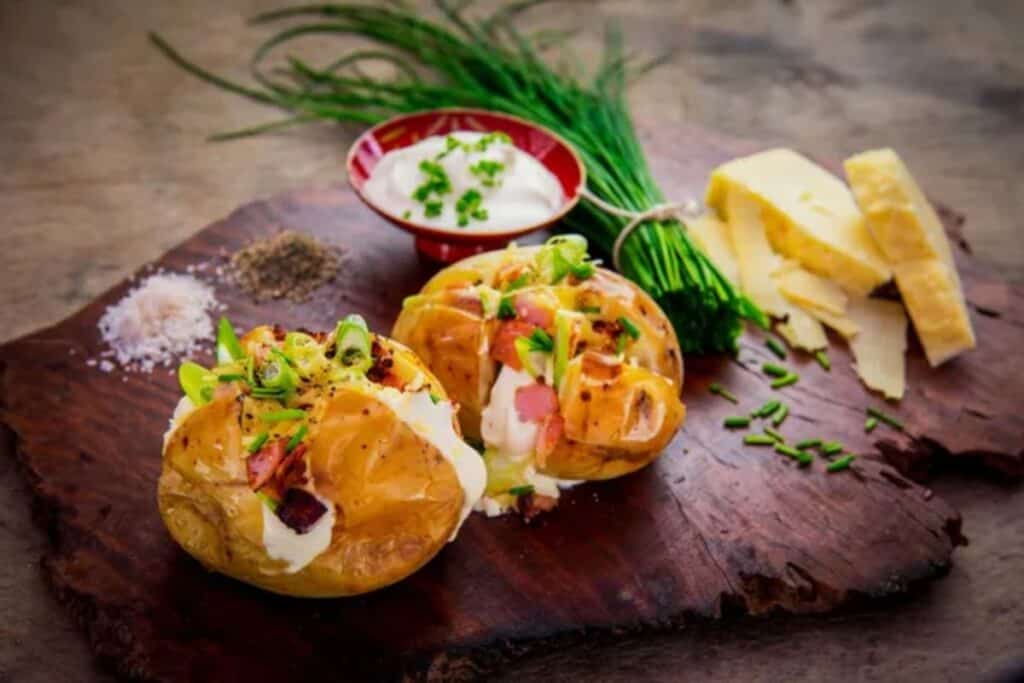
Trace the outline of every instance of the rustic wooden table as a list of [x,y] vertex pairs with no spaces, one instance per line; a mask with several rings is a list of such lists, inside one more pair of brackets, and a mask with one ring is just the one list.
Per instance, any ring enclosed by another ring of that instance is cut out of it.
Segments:
[[[245,28],[243,18],[279,3],[263,0],[150,2],[7,1],[0,4],[0,83],[8,94],[0,121],[0,155],[9,170],[0,182],[6,264],[0,271],[0,339],[10,339],[66,316],[126,274],[245,201],[289,188],[337,181],[351,132],[327,125],[220,146],[204,143],[205,134],[263,121],[270,112],[210,89],[173,68],[148,46],[144,31],[157,28],[188,54],[217,69],[236,69],[263,33]],[[978,257],[1018,281],[1024,274],[1024,243],[1015,234],[1024,206],[1019,180],[1024,171],[1024,42],[1024,4],[1007,2],[964,3],[847,1],[705,1],[651,2],[565,3],[533,11],[530,24],[583,25],[577,44],[584,61],[598,50],[601,24],[619,20],[633,46],[647,51],[676,50],[673,61],[632,89],[632,103],[640,121],[687,120],[743,137],[794,146],[828,159],[880,144],[895,146],[905,155],[930,192],[968,216],[966,234]],[[756,622],[588,645],[524,660],[506,673],[507,679],[672,680],[683,676],[696,680],[970,680],[997,673],[1022,656],[1024,539],[1020,491],[977,478],[937,481],[936,490],[963,511],[970,546],[957,552],[953,573],[911,601],[840,616],[765,624]],[[76,681],[103,678],[67,616],[59,610],[40,579],[37,562],[47,541],[31,520],[29,498],[8,457],[9,444],[0,444],[0,493],[0,554],[7,559],[0,586],[0,681]]]

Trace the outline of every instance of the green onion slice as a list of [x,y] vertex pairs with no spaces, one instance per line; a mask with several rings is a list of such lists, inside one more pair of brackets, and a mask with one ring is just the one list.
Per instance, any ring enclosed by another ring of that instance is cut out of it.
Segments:
[[357,314],[350,314],[338,324],[335,335],[336,349],[336,358],[344,366],[359,372],[364,372],[369,369],[372,364],[371,347],[371,337],[365,320]]
[[555,315],[555,335],[553,367],[553,383],[555,390],[559,388],[569,363],[572,340],[575,330],[576,321],[579,320],[579,316],[568,311],[560,310]]
[[633,340],[637,340],[641,336],[641,332],[637,326],[632,321],[625,317],[619,317],[618,321],[625,331]]
[[265,444],[269,438],[269,433],[265,431],[259,433],[249,444],[246,450],[250,453],[257,453]]
[[308,427],[306,424],[302,424],[292,437],[288,441],[285,448],[286,452],[290,452],[296,448],[302,441],[308,432]]
[[520,496],[527,495],[534,492],[534,485],[523,485],[510,488],[508,491],[509,494],[515,496]]
[[285,409],[283,410],[275,411],[264,413],[259,416],[262,421],[272,423],[301,420],[305,419],[307,414],[304,410],[298,409]]
[[225,317],[221,317],[218,323],[216,345],[216,355],[218,364],[225,364],[244,359],[246,355],[234,330],[229,320]]
[[198,407],[212,400],[214,388],[218,380],[216,375],[199,364],[187,360],[179,366],[178,375],[181,388],[193,404]]

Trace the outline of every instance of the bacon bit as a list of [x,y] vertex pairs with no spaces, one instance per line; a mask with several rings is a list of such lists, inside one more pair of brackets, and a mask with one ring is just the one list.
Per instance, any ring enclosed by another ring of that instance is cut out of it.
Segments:
[[592,378],[606,381],[615,379],[622,373],[622,363],[615,357],[609,355],[591,351],[587,351],[582,355],[581,366],[582,373]]
[[538,439],[535,448],[536,464],[542,468],[546,466],[547,456],[553,452],[557,444],[561,438],[564,430],[564,419],[560,414],[556,412],[545,417],[538,434]]
[[258,491],[270,481],[284,458],[287,439],[283,438],[266,444],[256,453],[246,458],[247,477],[250,488],[254,491]]
[[300,534],[306,533],[327,511],[327,507],[318,499],[306,490],[299,488],[290,488],[285,493],[280,504],[277,508],[276,515],[285,525]]
[[557,506],[558,500],[555,498],[535,493],[531,493],[517,498],[517,509],[526,522],[530,522],[535,518],[542,513],[551,511]]
[[284,341],[287,335],[287,329],[280,325],[275,323],[272,328],[272,332],[273,336],[276,341]]
[[307,448],[305,444],[301,444],[287,454],[275,471],[274,475],[267,488],[272,489],[272,495],[279,500],[288,489],[305,485],[307,482],[305,456]]
[[554,313],[549,309],[534,302],[528,294],[520,294],[515,297],[514,307],[519,318],[527,322],[542,328],[549,329],[553,328],[554,317]]
[[592,321],[591,326],[594,332],[614,338],[616,338],[624,331],[622,325],[617,321],[599,320],[601,319]]
[[490,356],[495,360],[516,370],[521,370],[522,366],[514,346],[515,340],[519,337],[529,337],[537,327],[529,323],[519,320],[504,321],[499,327],[490,347]]
[[524,422],[539,422],[550,415],[558,412],[558,399],[556,393],[550,386],[540,383],[533,383],[516,389],[514,404],[520,420]]
[[405,383],[393,372],[394,360],[390,351],[385,348],[374,338],[371,348],[371,354],[373,358],[373,364],[367,371],[366,376],[370,381],[399,389],[403,388]]

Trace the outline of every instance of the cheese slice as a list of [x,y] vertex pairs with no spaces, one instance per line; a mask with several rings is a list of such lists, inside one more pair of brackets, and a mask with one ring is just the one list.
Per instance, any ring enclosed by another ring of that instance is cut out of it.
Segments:
[[779,324],[777,329],[791,347],[803,349],[812,352],[826,348],[828,343],[826,334],[822,325],[818,320],[797,306],[793,305],[787,305],[787,320]]
[[786,298],[795,303],[804,307],[820,309],[837,316],[844,315],[848,298],[840,286],[831,281],[809,272],[793,262],[788,262],[774,274],[777,286]]
[[848,339],[852,337],[858,333],[859,328],[855,322],[845,313],[838,316],[818,308],[808,306],[805,310],[825,325]]
[[699,248],[707,255],[709,259],[729,281],[736,284],[740,284],[740,276],[738,260],[729,238],[728,226],[715,215],[711,213],[705,213],[700,216],[686,221],[686,228],[688,233],[694,240]]
[[867,217],[868,225],[878,244],[892,265],[896,281],[930,364],[936,366],[977,345],[949,242],[938,216],[903,162],[892,149],[866,151],[845,161],[845,169],[855,196]]
[[750,194],[761,206],[769,241],[778,253],[797,260],[807,269],[836,282],[852,293],[864,295],[891,278],[891,271],[866,226],[864,217],[847,187],[839,179],[794,151],[787,149],[774,149],[725,163],[713,171],[706,194],[706,204],[731,222],[727,201],[733,190],[740,189]]
[[783,317],[788,313],[789,305],[776,286],[773,275],[782,263],[781,257],[772,250],[767,238],[761,208],[747,193],[740,189],[731,190],[725,201],[728,207],[728,224],[730,240],[737,257],[740,286],[744,293],[765,313],[777,317]]
[[859,327],[859,331],[849,342],[854,357],[856,372],[867,387],[881,392],[886,398],[901,399],[905,390],[905,362],[907,318],[902,305],[897,302],[878,299],[854,298],[848,302],[847,315]]

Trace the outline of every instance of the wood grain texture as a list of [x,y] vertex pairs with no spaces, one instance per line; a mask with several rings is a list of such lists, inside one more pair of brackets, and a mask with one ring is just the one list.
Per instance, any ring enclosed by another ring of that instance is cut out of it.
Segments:
[[[84,360],[100,352],[94,325],[105,306],[125,293],[124,282],[62,324],[4,347],[0,415],[18,437],[17,454],[46,515],[55,545],[43,564],[59,599],[85,628],[95,651],[123,674],[157,680],[216,680],[243,675],[257,679],[344,670],[370,677],[403,673],[461,678],[488,670],[534,642],[563,644],[590,630],[610,632],[688,623],[740,613],[817,613],[900,593],[947,570],[953,548],[962,541],[959,515],[950,505],[868,453],[845,475],[825,475],[821,462],[804,471],[766,450],[740,447],[739,436],[720,429],[721,417],[736,409],[705,391],[712,378],[731,387],[751,409],[773,394],[756,368],[766,354],[756,335],[746,337],[738,360],[707,358],[688,364],[685,397],[691,414],[685,429],[655,466],[622,480],[574,489],[559,509],[533,528],[511,519],[472,518],[456,542],[409,580],[378,593],[349,600],[301,601],[270,596],[204,571],[172,543],[160,524],[154,501],[160,437],[179,391],[170,373],[125,377],[88,368]],[[175,270],[216,259],[250,239],[286,227],[308,231],[349,249],[340,279],[306,304],[252,304],[230,287],[218,286],[218,296],[241,326],[267,322],[327,329],[343,312],[360,311],[376,329],[388,330],[402,298],[416,290],[432,271],[412,250],[409,238],[372,216],[346,189],[338,187],[295,192],[245,206],[177,248],[153,265]],[[1007,472],[1019,465],[1022,418],[1007,408],[1024,397],[1020,382],[1006,382],[987,359],[1003,351],[1008,363],[1021,355],[1020,292],[967,263],[964,272],[969,299],[1000,315],[978,318],[981,349],[944,371],[931,372],[915,348],[909,363],[911,393],[902,412],[910,435],[886,448],[894,454],[940,445],[951,453],[984,452]],[[872,445],[862,431],[863,407],[870,401],[838,349],[830,375],[805,360],[793,360],[805,378],[783,394],[794,410],[783,430],[793,438],[828,436],[866,453]],[[694,128],[673,127],[646,141],[652,150],[672,150],[676,157],[654,157],[660,175],[688,194],[698,193],[709,167],[750,147]],[[966,407],[987,413],[1005,432],[965,412]],[[270,651],[292,654],[268,660],[251,654]],[[962,390],[975,384],[979,387],[966,403]]]

